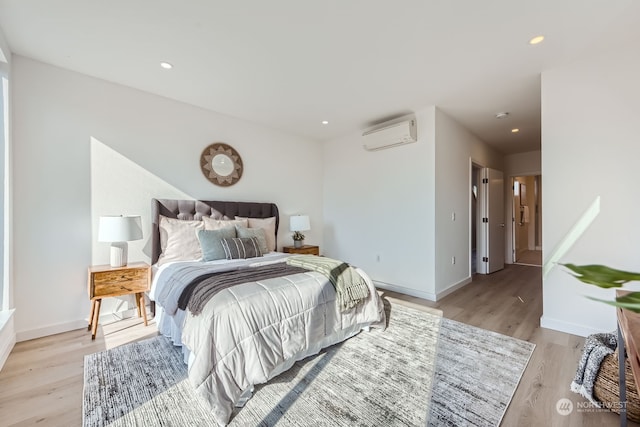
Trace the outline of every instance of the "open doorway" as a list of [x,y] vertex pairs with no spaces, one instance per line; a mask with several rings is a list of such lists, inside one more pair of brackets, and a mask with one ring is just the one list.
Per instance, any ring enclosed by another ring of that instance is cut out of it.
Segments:
[[533,176],[519,176],[513,177],[513,228],[512,232],[513,240],[513,262],[519,264],[542,266],[542,203],[542,179],[540,174]]
[[478,237],[479,229],[478,224],[479,220],[478,199],[481,167],[472,163],[471,184],[471,252],[470,256],[471,262],[471,275],[477,274],[478,270]]

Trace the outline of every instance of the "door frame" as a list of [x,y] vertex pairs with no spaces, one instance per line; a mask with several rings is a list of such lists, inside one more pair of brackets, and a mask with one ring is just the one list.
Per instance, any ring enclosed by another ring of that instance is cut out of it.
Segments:
[[[505,200],[505,205],[509,206],[508,214],[505,218],[506,222],[511,217],[511,226],[505,228],[509,234],[504,241],[510,246],[505,248],[505,254],[509,254],[505,258],[505,262],[511,264],[515,263],[515,222],[516,214],[515,209],[514,182],[516,177],[540,176],[541,178],[539,183],[540,189],[537,190],[540,191],[542,186],[542,172],[533,172],[515,173],[511,172],[508,178],[512,185],[506,189],[510,203]],[[541,209],[537,215],[543,216]]]
[[483,220],[489,220],[483,224],[482,231],[487,259],[484,274],[490,274],[503,269],[505,265],[505,220],[504,191],[505,187],[504,172],[500,170],[486,167],[483,171],[483,198],[482,196]]
[[511,197],[510,209],[510,213],[509,217],[511,218],[510,223],[511,223],[510,230],[510,238],[505,239],[511,242],[510,248],[507,248],[507,252],[510,249],[510,263],[517,263],[516,226],[516,204],[515,189],[516,177],[526,176],[524,175],[518,175],[516,176],[512,176],[509,178],[511,183],[511,189],[510,193]]
[[[480,253],[479,249],[481,240],[482,233],[479,218],[481,214],[480,207],[480,187],[478,184],[477,191],[478,193],[476,201],[477,205],[475,219],[473,215],[473,181],[474,168],[478,168],[478,175],[485,166],[470,157],[469,162],[469,182],[468,186],[469,192],[468,200],[469,218],[469,240],[468,244],[469,256],[469,276],[472,280],[474,272],[473,267],[474,260],[473,257],[473,221],[476,221],[476,233],[475,231],[476,247],[475,262],[476,268],[475,273],[479,273],[480,264],[477,259]],[[480,177],[478,176],[478,182],[479,182]]]
[[[473,277],[472,270],[473,257],[472,236],[473,224],[472,211],[473,171],[474,167],[481,169],[493,169],[476,160],[472,156],[469,159],[469,182],[468,186],[469,192],[468,200],[469,218],[469,241],[468,245],[469,255],[469,277]],[[504,171],[500,171],[502,174],[503,184],[502,195],[503,203],[503,218],[504,222],[503,245],[502,243],[503,251],[501,255],[503,262],[503,266],[511,262],[507,262],[506,237],[508,227],[506,227],[507,216],[505,214],[507,207],[504,205],[508,204],[507,200],[504,196],[504,191],[506,191],[507,185],[504,185],[508,179]],[[476,218],[476,248],[486,247],[486,242],[485,227],[480,226],[480,221]],[[481,274],[488,274],[488,265],[485,269],[482,264],[477,260],[482,257],[479,248],[476,252],[476,273]],[[476,213],[476,217],[481,216],[482,212],[480,200],[484,197],[484,192],[480,190],[484,187],[480,185],[478,187],[478,208]],[[513,198],[513,190],[510,189],[511,199]],[[515,176],[525,176],[521,174]]]
[[[476,215],[476,261],[476,274],[486,274],[481,261],[480,260],[483,252],[479,249],[482,247],[486,247],[486,239],[480,219],[482,215],[482,205],[481,200],[484,194],[482,190],[482,186],[478,184],[478,193]],[[474,168],[478,168],[478,173],[480,176],[481,170],[489,167],[471,157],[469,159],[469,193],[468,202],[469,216],[470,220],[469,227],[469,241],[468,245],[469,251],[469,277],[473,277],[472,270],[473,257],[472,236],[473,224],[470,222],[474,220],[472,217],[473,178]],[[479,176],[478,181],[479,183],[481,177]]]

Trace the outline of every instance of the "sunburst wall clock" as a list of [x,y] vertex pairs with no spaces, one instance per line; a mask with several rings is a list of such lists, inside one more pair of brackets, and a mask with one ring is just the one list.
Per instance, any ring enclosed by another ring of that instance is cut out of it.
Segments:
[[242,159],[236,150],[230,146],[224,143],[214,143],[205,148],[202,153],[200,163],[202,171],[205,177],[215,185],[224,186],[230,186],[236,183],[242,177],[243,169]]

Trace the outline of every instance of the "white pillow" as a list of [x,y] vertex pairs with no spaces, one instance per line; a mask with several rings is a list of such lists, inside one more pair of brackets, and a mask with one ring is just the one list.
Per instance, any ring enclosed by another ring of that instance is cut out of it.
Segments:
[[248,228],[260,228],[264,229],[266,238],[267,247],[269,251],[276,251],[276,239],[275,235],[276,217],[262,218],[245,218],[236,216],[235,219],[248,219]]
[[190,261],[202,259],[202,254],[199,242],[197,236],[198,231],[204,229],[203,221],[191,220],[182,220],[160,216],[160,225],[159,223],[160,235],[161,252],[157,264],[158,266],[171,261]]
[[235,227],[236,225],[244,227],[248,227],[248,219],[240,219],[236,218],[235,220],[220,220],[214,219],[210,217],[205,216],[203,217],[204,227],[205,230],[216,230],[228,227],[230,226]]

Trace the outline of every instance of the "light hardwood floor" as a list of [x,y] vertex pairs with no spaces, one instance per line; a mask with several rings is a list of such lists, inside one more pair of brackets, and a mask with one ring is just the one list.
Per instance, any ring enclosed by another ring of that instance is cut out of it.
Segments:
[[18,343],[13,350],[0,373],[0,426],[81,426],[82,422],[83,363],[85,355],[157,335],[155,323],[149,321],[149,326],[145,327],[141,318],[131,318],[109,324],[99,326],[95,341],[91,341],[91,332],[83,329]]
[[518,254],[516,264],[521,264],[533,266],[542,266],[542,250],[525,250]]
[[[384,297],[416,307],[440,309],[445,317],[535,343],[536,348],[502,423],[503,426],[619,426],[619,416],[605,412],[588,413],[575,411],[567,416],[558,415],[555,403],[562,398],[569,398],[574,405],[585,400],[568,390],[584,343],[584,338],[539,328],[539,319],[542,313],[541,268],[510,264],[506,269],[488,276],[476,275],[472,283],[436,303],[387,291],[382,292]],[[100,326],[96,340],[92,342],[86,329],[69,332],[17,344],[0,373],[0,426],[28,426],[32,425],[55,426],[81,426],[83,367],[84,355],[156,335],[155,324],[144,327],[141,319],[134,318]]]
[[[504,270],[488,275],[474,275],[472,283],[435,303],[391,292],[384,292],[387,297],[440,309],[444,317],[535,343],[536,347],[502,422],[501,426],[620,426],[620,418],[616,413],[578,411],[577,402],[586,402],[582,397],[570,391],[569,386],[574,376],[585,338],[538,327],[542,312],[542,283],[540,266],[508,265]],[[570,415],[562,416],[556,410],[556,404],[562,397],[573,401],[574,410]],[[628,426],[638,426],[630,421]]]

